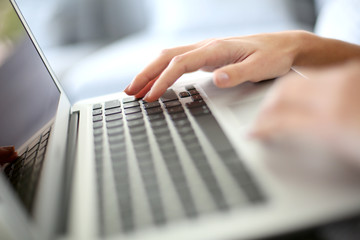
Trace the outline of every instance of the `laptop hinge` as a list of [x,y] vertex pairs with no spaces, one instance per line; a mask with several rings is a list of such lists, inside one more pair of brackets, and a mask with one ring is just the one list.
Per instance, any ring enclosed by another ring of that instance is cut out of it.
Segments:
[[66,155],[65,164],[64,164],[62,193],[61,195],[63,199],[60,201],[59,212],[57,235],[65,235],[68,231],[68,223],[70,204],[70,196],[72,189],[72,184],[74,167],[76,155],[78,137],[78,133],[80,113],[79,110],[75,112],[71,113],[69,120],[69,125],[67,139]]

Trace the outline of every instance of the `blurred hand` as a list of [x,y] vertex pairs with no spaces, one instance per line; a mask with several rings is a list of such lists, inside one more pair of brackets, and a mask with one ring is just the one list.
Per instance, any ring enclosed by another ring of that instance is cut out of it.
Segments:
[[3,164],[8,163],[14,160],[18,157],[14,147],[12,146],[8,146],[10,147],[0,147],[0,164]]
[[360,152],[359,148],[360,138],[360,61],[356,61],[339,66],[317,70],[313,70],[307,73],[311,78],[307,79],[299,77],[297,74],[290,74],[277,81],[265,99],[250,136],[266,141],[269,141],[281,139],[285,141],[290,138],[306,137],[310,139],[320,140],[328,148],[350,158],[360,160]]

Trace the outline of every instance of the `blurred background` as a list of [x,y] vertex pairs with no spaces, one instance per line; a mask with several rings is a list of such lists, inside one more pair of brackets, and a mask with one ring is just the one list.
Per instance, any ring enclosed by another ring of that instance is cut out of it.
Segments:
[[[212,37],[224,37],[258,33],[298,29],[321,32],[325,34],[324,27],[316,21],[321,15],[323,19],[332,18],[322,12],[326,3],[356,1],[356,0],[205,0],[34,0],[16,0],[18,5],[57,76],[73,102],[89,97],[123,90],[132,79],[151,59],[155,58],[161,49],[190,43]],[[331,26],[331,34],[335,31],[336,26]]]

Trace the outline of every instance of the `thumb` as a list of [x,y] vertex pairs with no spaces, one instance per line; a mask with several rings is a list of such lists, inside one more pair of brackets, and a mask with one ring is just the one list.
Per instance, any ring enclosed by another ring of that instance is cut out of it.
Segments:
[[286,67],[282,66],[276,66],[281,64],[273,63],[269,63],[269,60],[259,58],[254,56],[255,57],[250,57],[241,62],[236,63],[224,66],[214,71],[214,81],[215,85],[221,88],[225,88],[232,87],[247,81],[254,82],[270,79],[280,76],[290,70]]
[[243,60],[245,61],[224,66],[214,71],[214,81],[215,85],[221,88],[225,88],[232,87],[247,81],[255,81],[255,77],[257,77],[257,71],[260,71],[257,66],[259,64],[257,64],[252,61]]

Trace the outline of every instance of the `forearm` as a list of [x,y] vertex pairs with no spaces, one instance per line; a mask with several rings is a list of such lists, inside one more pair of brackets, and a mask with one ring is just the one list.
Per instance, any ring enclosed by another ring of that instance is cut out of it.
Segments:
[[352,60],[360,60],[360,46],[342,41],[333,39],[320,37],[314,34],[307,32],[300,31],[296,33],[297,48],[294,60],[293,65],[298,66],[323,66],[336,64],[341,63]]

